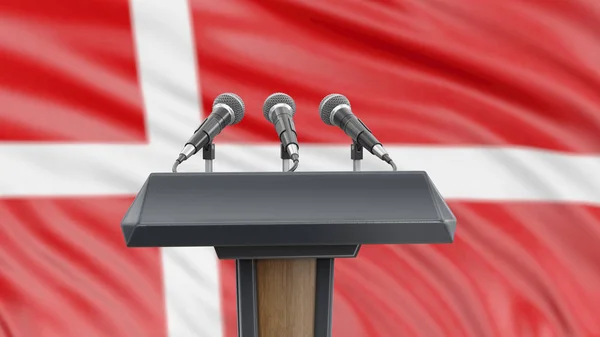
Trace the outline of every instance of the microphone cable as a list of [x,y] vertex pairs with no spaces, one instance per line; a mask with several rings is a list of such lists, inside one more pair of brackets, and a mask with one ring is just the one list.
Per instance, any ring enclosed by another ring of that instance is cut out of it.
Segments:
[[180,154],[178,158],[174,163],[172,167],[172,171],[173,173],[177,173],[177,169],[180,164],[186,159],[186,156],[184,154]]
[[382,157],[383,160],[390,165],[391,165],[393,171],[397,171],[397,167],[396,165],[389,155],[389,154],[385,153]]
[[292,157],[293,165],[288,171],[289,172],[293,172],[298,168],[299,164],[299,157],[297,153],[295,153],[290,157]]

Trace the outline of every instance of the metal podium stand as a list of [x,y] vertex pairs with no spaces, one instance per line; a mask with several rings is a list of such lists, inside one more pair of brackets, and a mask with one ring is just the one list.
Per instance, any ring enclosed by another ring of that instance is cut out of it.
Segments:
[[[425,172],[272,172],[268,173],[154,173],[150,175],[122,220],[121,225],[127,247],[214,246],[219,259],[237,259],[238,315],[239,337],[306,337],[331,337],[331,309],[333,289],[333,258],[355,258],[361,244],[391,244],[452,243],[456,227],[456,219]],[[261,288],[259,283],[268,278],[267,266],[260,267],[261,261],[270,261],[271,268],[283,259],[303,259],[305,271],[313,267],[314,272],[295,274],[289,281],[315,285],[302,290],[313,300],[305,301],[296,296],[284,303],[276,297],[288,286],[279,282]],[[265,314],[261,306],[277,306],[277,316],[262,317],[259,315],[275,315],[273,310]]]

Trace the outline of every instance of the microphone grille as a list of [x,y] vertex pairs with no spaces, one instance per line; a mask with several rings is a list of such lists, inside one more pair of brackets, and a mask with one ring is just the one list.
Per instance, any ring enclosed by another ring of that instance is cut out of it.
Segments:
[[284,93],[275,93],[267,97],[263,105],[263,113],[266,119],[272,122],[269,117],[269,113],[271,108],[277,104],[286,104],[290,106],[292,110],[291,113],[293,117],[296,111],[296,106],[294,100],[288,95]]
[[335,94],[335,93],[326,96],[320,103],[319,108],[320,116],[323,122],[329,125],[332,125],[330,118],[333,110],[338,106],[342,104],[346,104],[346,105],[350,106],[349,100],[344,96],[340,94]]
[[237,95],[232,93],[223,93],[216,97],[213,103],[213,107],[218,104],[223,104],[229,106],[233,110],[234,114],[234,120],[231,125],[239,123],[242,119],[244,117],[245,107],[243,100]]

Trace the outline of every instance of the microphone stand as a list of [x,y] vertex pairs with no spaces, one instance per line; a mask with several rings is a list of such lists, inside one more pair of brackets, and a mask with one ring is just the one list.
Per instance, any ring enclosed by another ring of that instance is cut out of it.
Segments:
[[214,171],[213,170],[213,162],[215,158],[215,145],[211,142],[210,142],[204,146],[202,150],[203,159],[205,160],[205,172],[209,173]]
[[283,144],[281,144],[280,151],[280,157],[282,161],[282,171],[285,172],[289,171],[290,167],[290,163],[291,157],[287,151]]
[[351,158],[353,162],[353,171],[357,172],[362,170],[361,169],[361,162],[363,158],[363,147],[359,144],[355,142],[351,145]]

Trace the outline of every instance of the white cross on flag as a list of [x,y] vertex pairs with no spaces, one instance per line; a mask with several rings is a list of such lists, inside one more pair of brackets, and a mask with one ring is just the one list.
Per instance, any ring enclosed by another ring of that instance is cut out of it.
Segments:
[[[357,258],[336,261],[333,337],[453,336],[478,337],[530,336],[585,337],[600,336],[600,81],[600,7],[596,1],[402,0],[261,1],[173,0],[1,0],[0,7],[0,337],[232,337],[236,335],[235,275],[232,263],[218,261],[212,248],[127,249],[118,224],[149,172],[166,172],[219,93],[235,92],[247,103],[245,120],[225,130],[217,139],[215,171],[279,171],[280,163],[277,135],[260,110],[265,97],[274,92],[286,92],[297,101],[296,121],[302,158],[299,171],[351,170],[349,139],[338,129],[321,123],[317,104],[330,92],[347,95],[355,112],[384,143],[401,170],[426,170],[460,221],[454,245],[364,246]],[[366,155],[363,170],[390,170],[385,163]],[[181,165],[181,171],[202,171],[203,165],[199,155]]]

